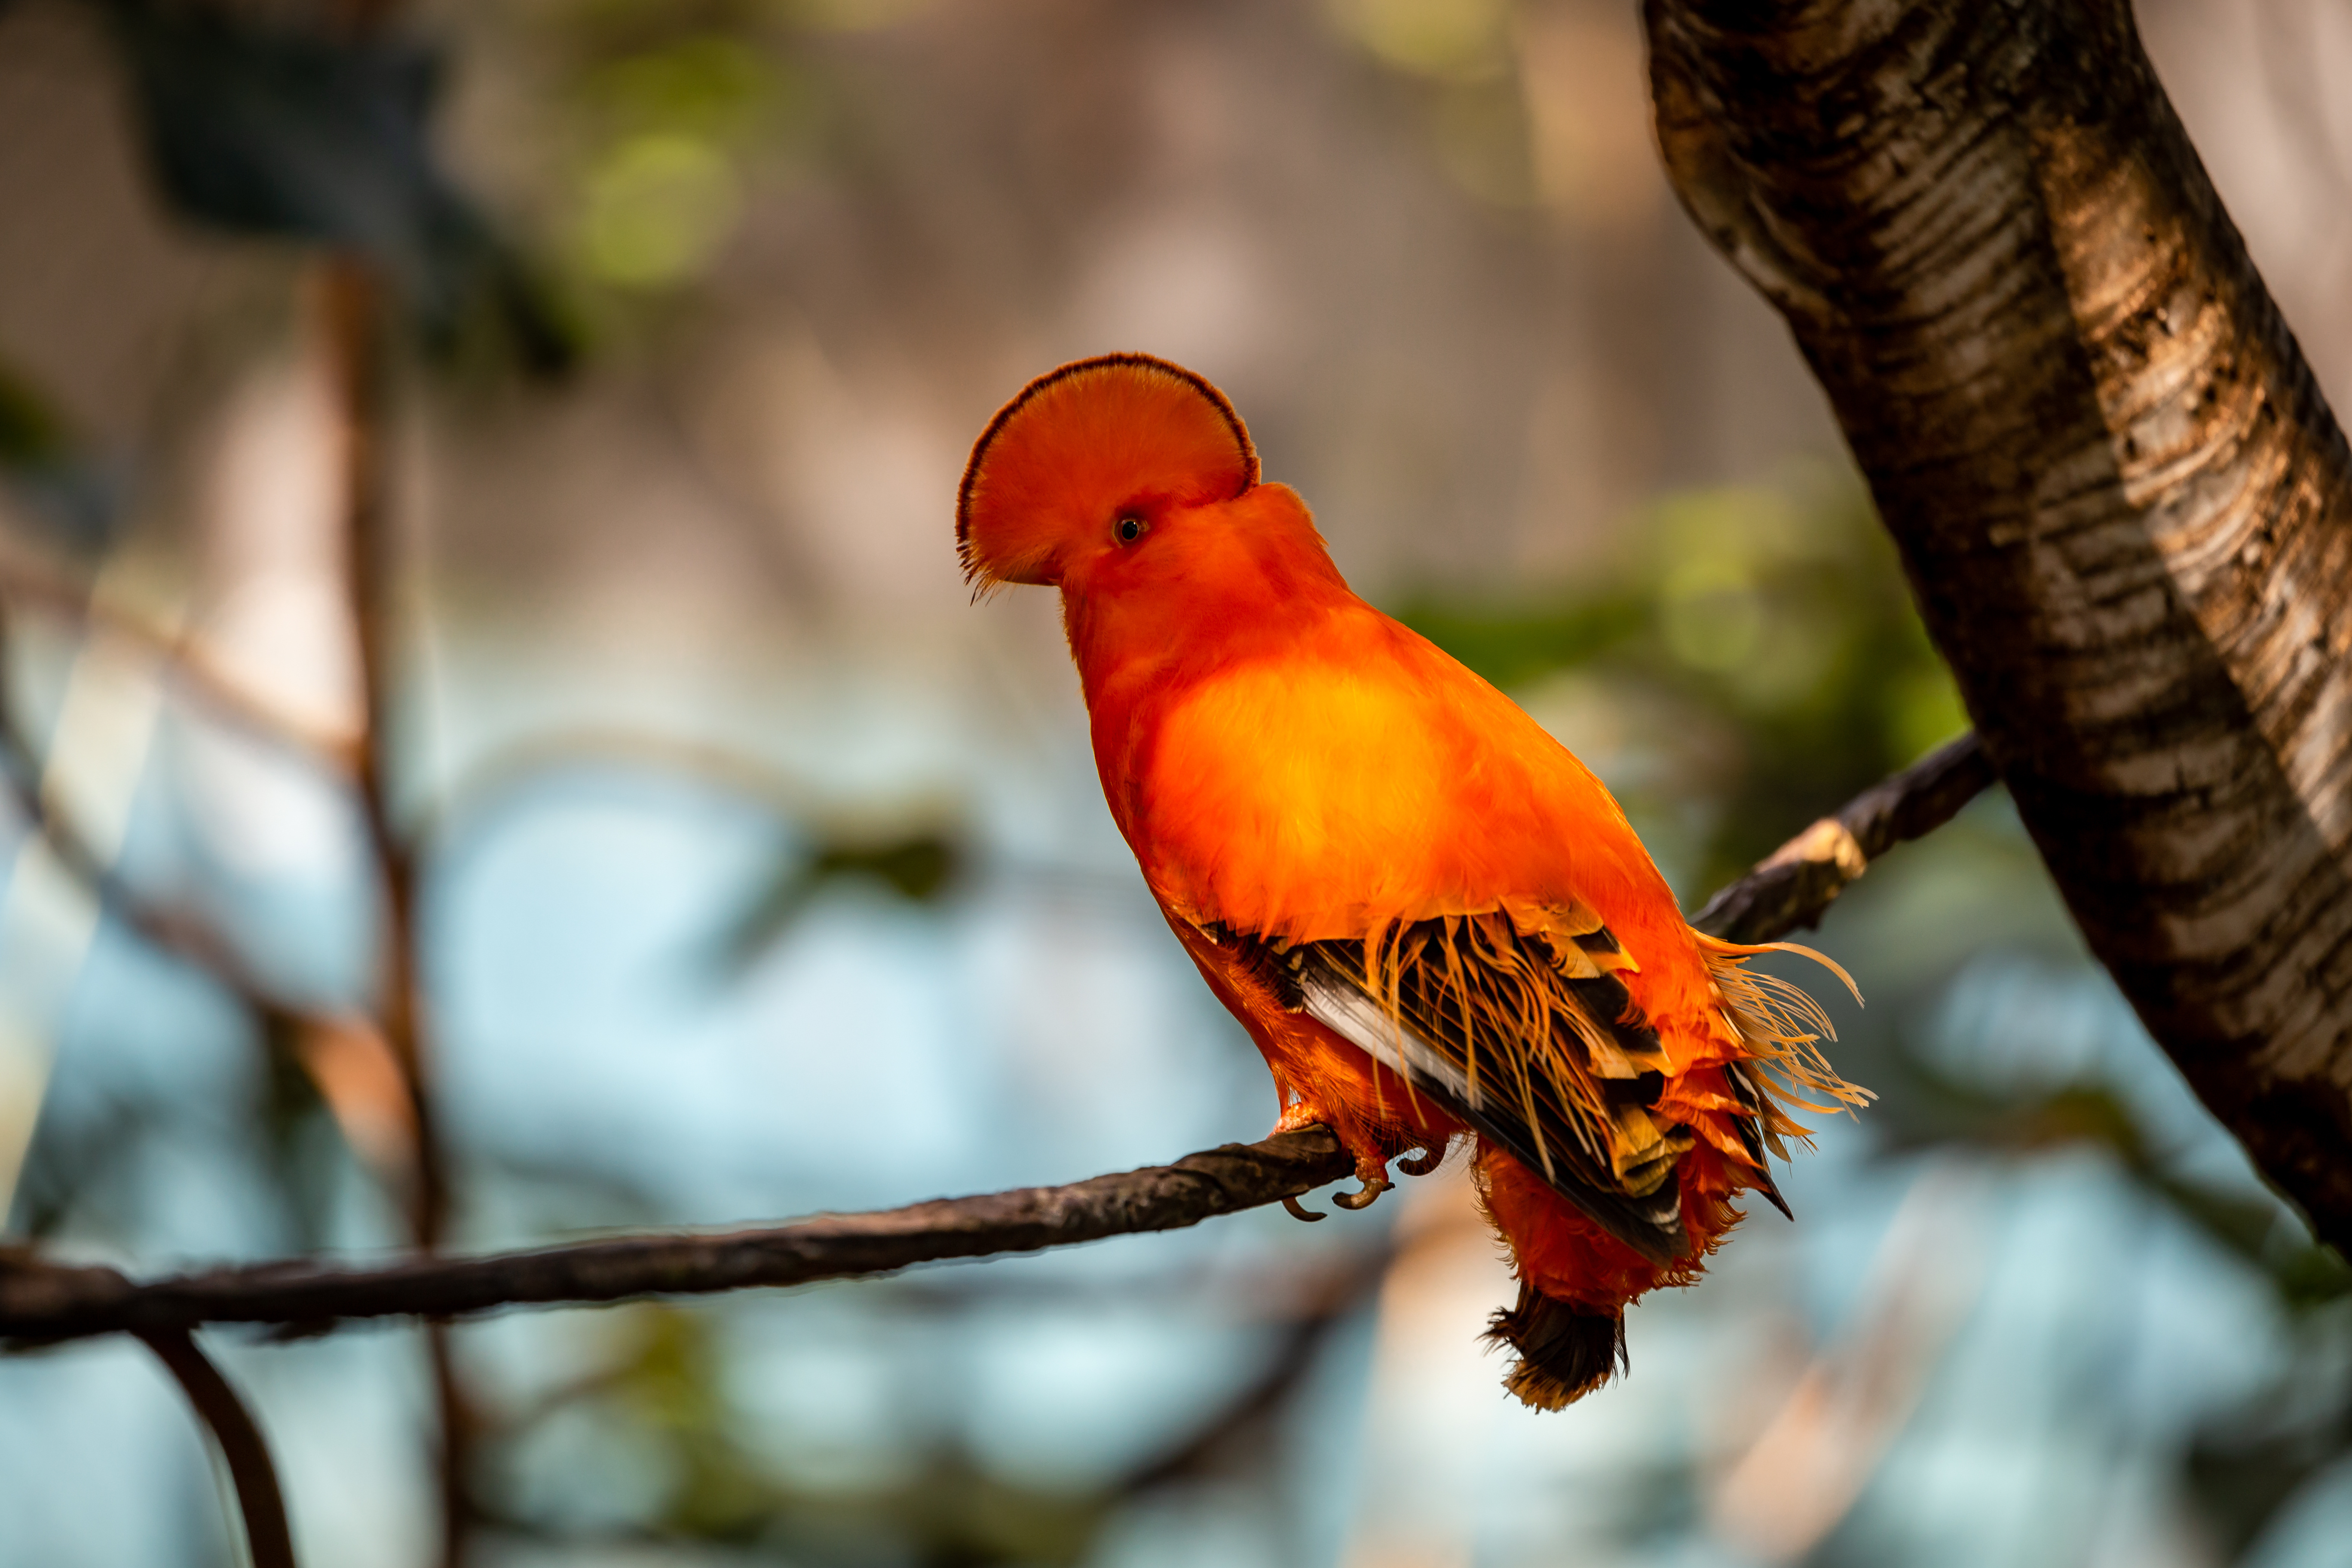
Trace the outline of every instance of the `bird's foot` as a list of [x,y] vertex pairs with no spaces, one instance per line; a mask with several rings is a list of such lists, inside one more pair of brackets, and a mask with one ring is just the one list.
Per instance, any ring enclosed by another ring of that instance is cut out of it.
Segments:
[[[1355,1161],[1358,1191],[1332,1194],[1334,1205],[1351,1211],[1367,1207],[1393,1184],[1388,1172],[1389,1153],[1359,1128],[1358,1136],[1351,1139],[1339,1120],[1327,1115],[1311,1102],[1303,1099],[1286,1105],[1274,1131],[1278,1134],[1321,1125],[1333,1132]],[[1422,1159],[1406,1163],[1404,1168],[1415,1174],[1426,1173],[1443,1155],[1443,1149],[1423,1151]],[[1285,1205],[1297,1218],[1318,1219],[1325,1216],[1304,1209],[1293,1199],[1285,1199]]]
[[1387,1156],[1377,1149],[1354,1151],[1359,1190],[1353,1193],[1334,1193],[1331,1201],[1339,1206],[1353,1211],[1367,1207],[1392,1185],[1387,1168]]
[[1299,1131],[1317,1125],[1330,1128],[1331,1122],[1321,1110],[1307,1100],[1295,1100],[1285,1106],[1271,1135]]

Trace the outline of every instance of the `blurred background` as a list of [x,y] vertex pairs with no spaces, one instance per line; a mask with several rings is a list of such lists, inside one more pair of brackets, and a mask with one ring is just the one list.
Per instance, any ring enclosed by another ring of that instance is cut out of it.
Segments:
[[[1142,348],[1223,384],[1359,588],[1505,687],[1619,790],[1686,903],[1965,722],[1818,395],[1777,321],[1694,236],[1656,166],[1632,0],[561,0],[379,5],[0,3],[0,612],[6,632],[0,860],[0,1197],[10,1241],[149,1271],[201,1260],[529,1243],[599,1228],[737,1222],[1078,1178],[1265,1133],[1277,1109],[1262,1064],[1169,938],[1102,806],[1050,595],[968,602],[950,543],[954,485],[972,437],[1024,379],[1073,356]],[[2254,1176],[2089,961],[2001,798],[1874,867],[1819,934],[1870,1001],[1836,1006],[1839,1068],[1883,1096],[1787,1173],[1799,1224],[1757,1214],[1701,1283],[1633,1311],[1631,1377],[1557,1416],[1519,1409],[1475,1336],[1510,1289],[1456,1164],[1308,1231],[1276,1209],[1175,1234],[839,1287],[275,1342],[208,1335],[273,1436],[306,1563],[377,1568],[440,1562],[445,1503],[480,1565],[2104,1564],[2338,1568],[2352,1562],[2352,1279]],[[2147,42],[2238,222],[2339,408],[2352,391],[2352,12],[2328,0],[2145,0]],[[136,1346],[109,1341],[0,1359],[0,1565],[227,1564],[222,1494],[180,1396]],[[435,1462],[441,1408],[463,1438],[454,1479]]]

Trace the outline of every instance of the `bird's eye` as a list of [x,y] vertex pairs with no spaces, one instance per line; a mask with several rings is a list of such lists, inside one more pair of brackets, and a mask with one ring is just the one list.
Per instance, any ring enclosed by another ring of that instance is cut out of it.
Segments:
[[1127,514],[1118,518],[1115,525],[1115,533],[1120,543],[1133,543],[1150,530],[1148,521],[1138,515]]

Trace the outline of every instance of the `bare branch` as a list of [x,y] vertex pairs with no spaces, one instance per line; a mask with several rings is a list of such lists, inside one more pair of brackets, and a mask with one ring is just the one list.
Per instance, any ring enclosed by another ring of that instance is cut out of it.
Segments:
[[132,615],[96,601],[85,586],[16,564],[0,566],[0,599],[78,625],[85,633],[128,650],[153,667],[156,679],[252,742],[336,778],[349,775],[352,763],[351,739],[288,713],[205,658],[195,637],[161,630]]
[[[46,846],[59,868],[108,913],[156,948],[183,959],[208,974],[252,1012],[266,1031],[319,1021],[278,995],[235,949],[203,922],[150,902],[125,885],[92,846],[79,825],[43,789],[44,768],[40,756],[20,725],[5,688],[0,688],[0,788]],[[0,639],[5,637],[5,624],[0,621]]]
[[1897,844],[1923,837],[1947,822],[1995,780],[1994,772],[1972,730],[1940,747],[1910,767],[1883,781],[1792,838],[1747,875],[1718,891],[1691,921],[1697,929],[1727,941],[1756,943],[1816,925],[1832,900],[1877,858]]
[[296,1568],[282,1489],[263,1434],[232,1384],[195,1344],[185,1327],[144,1330],[138,1334],[176,1380],[221,1450],[236,1493],[252,1568]]
[[[470,1258],[415,1258],[374,1268],[337,1268],[295,1262],[214,1270],[136,1284],[114,1269],[47,1265],[19,1255],[0,1258],[0,1340],[31,1343],[237,1321],[316,1329],[341,1320],[411,1315],[440,1320],[520,1305],[609,1302],[655,1295],[712,1293],[888,1273],[921,1263],[1039,1250],[1122,1235],[1171,1229],[1296,1196],[1351,1173],[1354,1165],[1328,1131],[1318,1128],[1192,1154],[1173,1163],[1055,1186],[935,1201],[882,1212],[826,1216],[749,1231],[621,1237]],[[1860,795],[1832,817],[1843,856],[1800,850],[1823,834],[1820,824],[1712,900],[1700,918],[1739,940],[1766,941],[1816,919],[1868,859],[1939,826],[1990,782],[1990,771],[1967,736]]]
[[[378,1022],[406,1090],[414,1145],[411,1220],[415,1244],[429,1256],[446,1235],[453,1198],[431,1068],[430,1029],[420,969],[418,874],[413,849],[395,824],[389,725],[394,707],[399,637],[395,610],[398,546],[392,499],[389,337],[383,289],[365,259],[344,255],[325,261],[320,275],[323,325],[340,417],[348,589],[362,678],[356,770],[362,816],[383,903]],[[428,1358],[439,1425],[437,1471],[442,1499],[442,1568],[457,1568],[466,1561],[474,1512],[468,1476],[472,1420],[445,1323],[426,1325]],[[347,23],[356,31],[373,26],[393,5],[368,0],[346,0]]]
[[1349,1174],[1353,1163],[1328,1131],[1315,1129],[1196,1153],[1175,1163],[1050,1188],[1030,1188],[719,1235],[688,1233],[621,1237],[473,1258],[418,1258],[369,1269],[278,1264],[218,1270],[135,1286],[113,1269],[26,1266],[0,1268],[0,1338],[51,1340],[223,1321],[317,1325],[341,1319],[409,1315],[446,1318],[519,1304],[614,1301],[656,1294],[703,1293],[886,1273],[918,1263],[1072,1245],[1123,1234],[1178,1228],[1307,1191]]

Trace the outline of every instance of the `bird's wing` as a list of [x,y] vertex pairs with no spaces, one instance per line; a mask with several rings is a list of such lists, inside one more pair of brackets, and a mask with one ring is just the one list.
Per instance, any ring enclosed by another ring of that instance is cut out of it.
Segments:
[[[1506,1149],[1603,1227],[1650,1258],[1670,1264],[1689,1253],[1675,1164],[1693,1143],[1693,1131],[1653,1114],[1673,1068],[1620,975],[1636,965],[1596,913],[1580,906],[1550,910],[1544,931],[1525,933],[1506,911],[1404,923],[1370,939],[1281,943],[1211,931],[1214,940],[1255,945],[1286,1000],[1367,1052],[1442,1108]],[[1786,1211],[1764,1168],[1763,1095],[1737,1062],[1726,1075],[1748,1113],[1732,1118],[1756,1167],[1748,1179]]]

